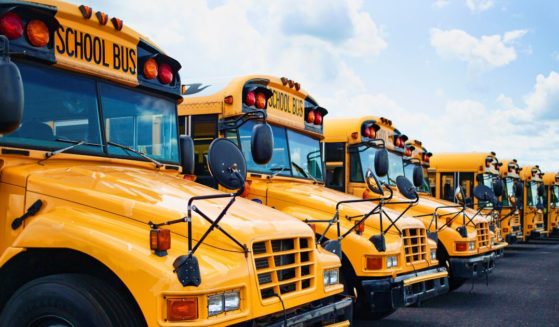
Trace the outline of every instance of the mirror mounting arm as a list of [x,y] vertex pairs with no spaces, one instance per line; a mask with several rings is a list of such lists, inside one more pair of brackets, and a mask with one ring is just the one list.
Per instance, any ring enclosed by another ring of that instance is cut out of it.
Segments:
[[259,120],[266,123],[267,115],[266,110],[258,109],[254,109],[253,111],[247,112],[240,116],[232,120],[223,121],[225,120],[220,121],[218,127],[220,131],[232,129],[238,129],[247,122],[253,120]]

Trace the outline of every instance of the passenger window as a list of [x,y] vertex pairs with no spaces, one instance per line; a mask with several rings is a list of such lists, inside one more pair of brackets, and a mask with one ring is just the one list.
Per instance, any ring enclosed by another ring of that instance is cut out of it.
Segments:
[[210,174],[207,163],[207,157],[210,143],[217,137],[217,115],[197,115],[195,116],[191,116],[191,124],[192,128],[191,132],[191,136],[194,142],[195,150],[195,173],[197,176],[197,182],[217,189],[217,184],[214,179]]

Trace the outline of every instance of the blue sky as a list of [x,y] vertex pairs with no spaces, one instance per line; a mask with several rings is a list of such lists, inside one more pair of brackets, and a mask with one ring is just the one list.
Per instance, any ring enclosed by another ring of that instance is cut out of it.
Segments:
[[363,115],[370,114],[390,118],[399,129],[412,138],[420,139],[433,152],[464,151],[496,151],[499,158],[517,158],[521,164],[539,164],[544,170],[559,171],[559,131],[559,45],[556,41],[559,33],[559,1],[456,0],[390,1],[327,0],[257,1],[243,0],[151,1],[147,0],[95,1],[78,1],[122,19],[125,23],[146,35],[182,63],[181,77],[186,80],[259,73],[290,77],[297,81],[330,111],[330,116]]

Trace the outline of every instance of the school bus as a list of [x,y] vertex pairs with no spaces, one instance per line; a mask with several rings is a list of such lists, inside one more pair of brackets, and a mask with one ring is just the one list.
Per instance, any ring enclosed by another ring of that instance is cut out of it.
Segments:
[[[0,102],[0,326],[195,326],[348,324],[353,302],[340,294],[344,288],[338,281],[340,261],[337,256],[315,245],[314,234],[307,225],[282,213],[241,198],[235,193],[222,193],[185,178],[194,159],[191,140],[178,136],[177,101],[181,100],[180,64],[147,39],[125,25],[122,20],[87,6],[75,6],[61,1],[1,1],[0,6],[0,81],[3,88]],[[226,164],[238,179],[243,159]],[[273,280],[265,286],[261,277],[267,274]]]
[[545,213],[545,226],[549,236],[556,236],[559,232],[559,173],[547,172],[543,175],[543,180],[545,187],[544,202],[546,210]]
[[543,179],[544,174],[541,171],[538,165],[532,166],[523,166],[520,172],[520,178],[523,184],[523,190],[522,194],[523,202],[523,206],[521,211],[522,229],[524,233],[524,238],[526,242],[532,239],[545,238],[548,236],[548,232],[545,228],[544,219],[544,212],[545,208],[544,203],[544,197],[545,189]]
[[[391,189],[394,194],[392,201],[386,203],[387,207],[417,218],[427,230],[430,238],[439,244],[435,258],[449,271],[450,289],[456,289],[469,278],[486,275],[493,269],[495,256],[490,240],[490,233],[487,219],[478,216],[474,218],[473,214],[465,212],[462,207],[449,202],[436,199],[430,196],[429,186],[424,177],[432,154],[424,148],[419,140],[413,142],[393,125],[391,120],[383,117],[365,116],[357,118],[341,118],[329,119],[325,124],[325,135],[324,144],[326,152],[327,186],[359,197],[366,198],[378,196],[367,183],[366,174],[369,170],[376,174],[376,159],[383,150],[388,151],[389,167],[387,176],[379,178],[385,186]],[[418,199],[414,201],[402,194],[397,186],[399,180],[406,179],[414,180],[413,185]]]
[[520,214],[522,206],[522,196],[518,197],[523,187],[519,175],[521,169],[516,159],[511,160],[501,160],[502,164],[499,168],[499,175],[503,182],[503,186],[502,207],[499,218],[502,235],[507,243],[524,242],[524,236],[522,232],[522,227]]
[[[339,250],[332,242],[340,241],[342,256],[342,277],[347,293],[358,296],[354,311],[360,318],[375,319],[391,314],[398,307],[418,303],[448,290],[447,271],[439,266],[435,257],[436,244],[427,238],[424,226],[415,219],[404,217],[393,224],[384,215],[391,211],[382,207],[383,198],[365,200],[326,188],[322,149],[319,142],[323,137],[323,124],[327,110],[320,106],[313,97],[301,88],[300,84],[288,78],[259,75],[251,75],[223,80],[187,83],[183,102],[179,107],[179,116],[183,117],[186,133],[192,137],[196,146],[197,164],[196,175],[210,183],[204,161],[210,140],[216,138],[227,138],[239,146],[248,159],[248,182],[244,196],[292,215],[309,224],[315,230],[319,243],[334,251]],[[265,119],[272,125],[274,150],[271,162],[264,164],[251,162],[250,132],[256,121]]]
[[[492,248],[495,252],[498,258],[504,254],[504,248],[509,244],[504,241],[500,230],[499,219],[499,212],[502,208],[502,204],[499,200],[502,195],[503,188],[501,179],[499,177],[499,170],[502,165],[497,158],[495,152],[485,153],[438,153],[431,158],[431,176],[435,176],[436,182],[436,192],[435,197],[450,200],[453,196],[452,189],[456,186],[460,184],[465,193],[465,202],[467,207],[474,209],[490,218],[490,229],[492,233]],[[486,199],[480,199],[475,195],[477,187],[485,188],[494,193]]]

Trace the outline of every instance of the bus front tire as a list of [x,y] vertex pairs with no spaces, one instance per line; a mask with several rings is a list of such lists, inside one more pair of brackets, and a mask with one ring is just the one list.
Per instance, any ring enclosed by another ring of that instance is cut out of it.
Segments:
[[133,310],[121,294],[108,284],[97,278],[91,276],[78,274],[59,274],[39,278],[27,283],[17,290],[7,303],[0,316],[0,327],[9,326],[37,326],[49,325],[94,327],[99,326],[142,326],[146,324],[141,319],[135,315]]

